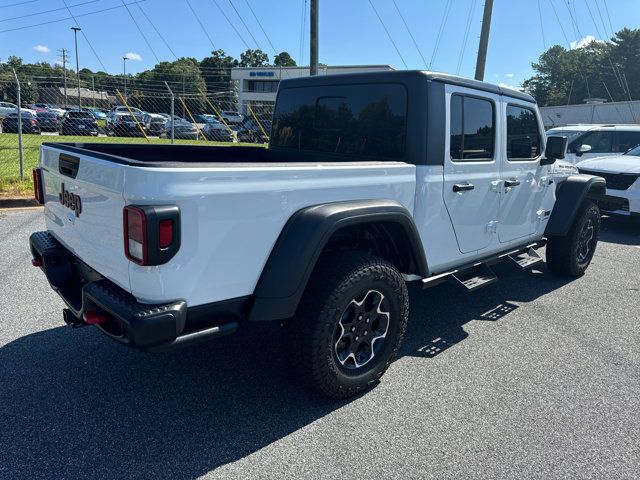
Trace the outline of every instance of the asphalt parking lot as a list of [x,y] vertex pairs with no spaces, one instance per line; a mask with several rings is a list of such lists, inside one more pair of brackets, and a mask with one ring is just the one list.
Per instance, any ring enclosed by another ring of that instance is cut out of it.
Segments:
[[496,268],[501,281],[469,296],[446,284],[424,292],[412,288],[412,314],[402,354],[374,390],[350,402],[329,402],[301,389],[289,372],[285,345],[277,327],[261,325],[203,346],[158,356],[123,348],[93,328],[71,329],[62,325],[62,302],[49,288],[40,270],[31,267],[27,241],[30,232],[45,229],[41,211],[0,212],[0,317],[0,478],[174,478],[639,478],[640,455],[640,225],[607,219],[593,264],[584,277],[573,282],[553,275],[543,266],[524,272],[507,263]]

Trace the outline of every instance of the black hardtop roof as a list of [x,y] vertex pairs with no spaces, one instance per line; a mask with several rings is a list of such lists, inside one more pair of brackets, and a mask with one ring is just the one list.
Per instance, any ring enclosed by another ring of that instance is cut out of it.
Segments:
[[507,96],[529,102],[537,103],[531,95],[512,89],[459,76],[438,72],[414,70],[397,70],[395,71],[386,71],[328,75],[322,75],[281,80],[279,88],[303,87],[317,85],[335,85],[349,83],[405,82],[418,80],[433,81],[465,87]]

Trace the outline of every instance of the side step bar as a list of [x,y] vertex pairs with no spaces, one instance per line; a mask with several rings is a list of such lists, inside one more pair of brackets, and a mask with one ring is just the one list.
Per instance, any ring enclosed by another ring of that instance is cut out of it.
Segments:
[[517,254],[511,254],[507,256],[514,262],[522,269],[526,269],[530,268],[539,263],[543,262],[543,260],[537,252],[531,247],[528,251]]
[[213,339],[232,334],[237,331],[239,325],[237,321],[192,332],[179,336],[173,340],[143,347],[144,351],[156,353],[162,353],[197,344],[206,342]]
[[435,286],[446,281],[450,281],[470,292],[492,284],[497,281],[497,277],[490,266],[500,262],[506,257],[508,257],[523,270],[530,268],[543,261],[539,254],[534,250],[537,248],[542,248],[546,243],[545,239],[541,241],[521,247],[521,248],[486,258],[479,262],[468,264],[458,269],[449,271],[426,278],[421,279],[423,289]]
[[490,267],[485,264],[481,264],[481,265],[453,273],[450,278],[455,284],[460,286],[470,293],[481,288],[487,286],[496,282],[498,278]]

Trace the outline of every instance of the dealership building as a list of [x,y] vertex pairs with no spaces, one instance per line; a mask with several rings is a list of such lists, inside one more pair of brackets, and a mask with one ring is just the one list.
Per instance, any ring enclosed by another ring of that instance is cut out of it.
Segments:
[[[255,111],[271,110],[275,102],[278,85],[281,79],[305,77],[310,75],[310,67],[240,67],[231,69],[231,78],[237,91],[238,103],[241,113],[247,114],[249,105]],[[395,70],[390,65],[360,65],[358,66],[334,66],[320,67],[317,75],[327,75]]]

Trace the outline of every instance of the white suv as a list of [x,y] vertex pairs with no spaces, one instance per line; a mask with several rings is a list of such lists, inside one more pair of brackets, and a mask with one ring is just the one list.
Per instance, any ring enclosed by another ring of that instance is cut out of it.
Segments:
[[565,160],[572,163],[576,163],[586,159],[614,155],[619,155],[640,144],[640,125],[604,125],[580,124],[554,128],[546,132],[546,136],[568,136],[568,146]]
[[596,175],[605,179],[607,186],[607,195],[597,202],[604,213],[620,216],[640,217],[640,146],[636,146],[622,155],[594,158],[580,162],[577,166],[580,173]]

